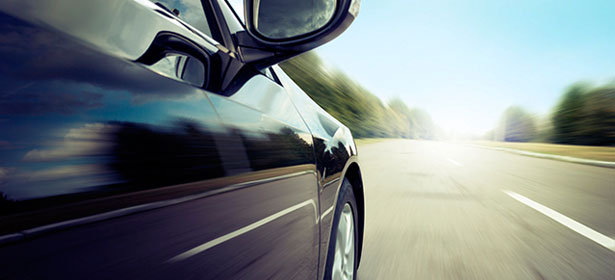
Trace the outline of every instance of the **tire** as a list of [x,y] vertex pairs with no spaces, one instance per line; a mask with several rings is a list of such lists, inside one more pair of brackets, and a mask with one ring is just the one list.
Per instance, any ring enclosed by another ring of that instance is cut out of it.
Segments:
[[[357,278],[358,256],[358,220],[357,205],[352,186],[348,180],[344,179],[341,186],[339,195],[336,203],[334,217],[332,225],[324,277],[324,279],[331,280],[354,280]],[[352,248],[348,248],[350,244],[352,244]],[[352,235],[347,233],[352,231]],[[350,236],[353,240],[348,240]]]

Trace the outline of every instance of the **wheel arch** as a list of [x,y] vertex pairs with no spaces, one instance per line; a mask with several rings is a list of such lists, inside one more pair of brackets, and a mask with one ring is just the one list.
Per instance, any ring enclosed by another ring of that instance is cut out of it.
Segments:
[[359,252],[358,251],[357,267],[360,263],[361,257],[364,237],[365,219],[365,200],[364,187],[361,170],[358,162],[356,158],[349,160],[343,178],[348,179],[352,187],[355,197],[357,204],[357,211],[359,218],[358,220],[359,226],[358,248]]

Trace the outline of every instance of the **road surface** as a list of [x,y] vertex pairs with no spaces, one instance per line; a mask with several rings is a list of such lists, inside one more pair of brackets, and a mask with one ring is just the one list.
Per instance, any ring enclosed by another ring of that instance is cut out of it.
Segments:
[[359,146],[359,152],[366,192],[366,225],[363,255],[358,280],[385,279],[615,279],[615,248],[611,247],[615,236],[615,170],[611,169],[528,157],[505,152],[449,143],[400,140],[391,140]]
[[[615,279],[615,169],[596,167],[522,156],[505,152],[446,143],[397,140],[391,140],[358,147],[366,193],[366,225],[363,255],[358,280],[429,279]],[[299,258],[307,252],[317,256],[318,236],[305,225],[314,225],[315,205],[304,200],[312,193],[293,192],[287,196],[280,196],[281,190],[310,184],[313,175],[306,174],[289,181],[276,181],[244,189],[240,192],[228,192],[147,211],[33,237],[27,241],[4,246],[0,252],[0,279],[113,279],[119,276],[126,279],[229,279],[230,275],[237,272],[234,279],[307,279],[316,272],[317,262]],[[204,248],[191,257],[180,257],[196,248]],[[267,227],[253,226],[267,219],[271,220]],[[293,200],[300,204],[288,208]]]

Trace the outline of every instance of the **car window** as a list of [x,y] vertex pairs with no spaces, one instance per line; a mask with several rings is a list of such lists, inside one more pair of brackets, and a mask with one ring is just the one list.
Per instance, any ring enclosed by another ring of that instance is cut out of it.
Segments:
[[240,21],[241,18],[237,15],[243,15],[243,3],[239,11],[235,6],[230,6],[230,3],[222,0],[218,0],[220,8],[222,11],[228,27],[231,33],[235,33],[244,30],[243,24]]
[[187,55],[170,53],[148,68],[157,73],[166,77],[187,83],[199,87],[204,86],[206,74],[206,65],[201,61],[191,56]]
[[179,13],[178,17],[182,20],[205,34],[210,37],[212,37],[211,31],[206,19],[204,11],[201,0],[149,0],[153,2],[161,4],[165,7],[170,11],[176,10],[180,12]]
[[244,18],[244,1],[242,0],[225,0],[234,11],[238,20],[242,22],[240,23],[245,23]]
[[279,82],[275,76],[273,70],[272,71],[271,67],[269,67],[264,70],[263,69],[263,74],[270,79],[276,82],[276,83],[280,83]]

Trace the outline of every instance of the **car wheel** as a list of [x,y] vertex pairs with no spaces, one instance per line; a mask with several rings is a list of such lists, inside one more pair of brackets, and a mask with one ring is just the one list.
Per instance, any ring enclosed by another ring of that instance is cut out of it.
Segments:
[[356,279],[357,265],[357,238],[358,234],[357,223],[357,206],[354,194],[350,182],[345,178],[340,189],[340,194],[336,205],[328,251],[327,264],[325,272],[325,279],[340,280],[352,280]]

